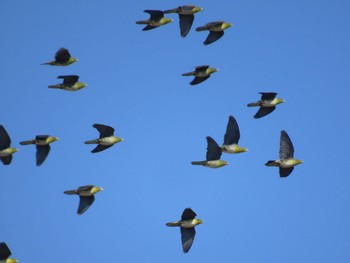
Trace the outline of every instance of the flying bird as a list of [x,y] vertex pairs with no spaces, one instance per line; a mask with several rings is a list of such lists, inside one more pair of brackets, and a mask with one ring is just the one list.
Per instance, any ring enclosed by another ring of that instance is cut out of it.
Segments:
[[206,136],[207,142],[207,147],[206,160],[204,161],[194,161],[190,163],[193,165],[201,165],[207,167],[214,168],[218,168],[226,165],[229,163],[226,161],[220,160],[220,158],[222,154],[222,150],[212,137],[208,136],[207,138]]
[[67,48],[62,48],[58,50],[55,55],[55,59],[56,60],[41,64],[42,65],[62,66],[67,66],[79,60],[73,56],[72,58]]
[[260,118],[265,116],[269,114],[275,110],[277,105],[281,103],[285,102],[285,100],[280,98],[276,98],[277,93],[273,92],[259,92],[260,95],[261,93],[261,100],[251,103],[247,104],[248,107],[252,107],[257,106],[261,108],[258,111],[254,116],[255,119]]
[[19,149],[10,147],[11,143],[11,140],[8,134],[3,125],[0,125],[0,158],[3,164],[5,165],[9,165],[11,162],[13,157],[12,154],[19,151]]
[[106,125],[98,124],[94,124],[93,127],[97,129],[100,133],[100,137],[97,139],[85,141],[85,144],[99,144],[90,152],[95,153],[96,153],[104,150],[110,147],[119,142],[123,141],[123,138],[118,137],[114,136],[114,128],[111,127]]
[[232,26],[232,24],[228,22],[222,21],[218,21],[214,22],[211,22],[206,24],[206,25],[199,27],[196,28],[196,31],[203,31],[208,30],[209,32],[209,34],[204,42],[204,45],[208,45],[216,41],[221,38],[224,34],[224,30]]
[[235,118],[231,115],[227,124],[226,132],[224,138],[224,142],[221,148],[223,152],[228,153],[238,153],[247,152],[248,150],[247,148],[241,147],[238,144],[240,137],[240,132],[239,127]]
[[191,5],[184,5],[173,9],[165,10],[164,13],[176,13],[179,15],[180,33],[182,37],[186,37],[186,36],[189,32],[192,26],[194,19],[194,14],[198,12],[203,10],[202,8],[197,6]]
[[47,87],[52,88],[53,88],[65,90],[70,91],[76,91],[88,86],[86,83],[82,82],[78,82],[79,76],[75,75],[64,75],[56,77],[59,79],[63,79],[63,83],[61,84],[51,85]]
[[191,208],[187,208],[183,211],[182,215],[181,220],[173,222],[166,223],[167,226],[172,227],[176,227],[176,226],[180,227],[181,234],[182,248],[184,253],[187,253],[190,249],[193,243],[196,234],[195,227],[196,226],[203,223],[203,220],[199,219],[196,219],[196,214]]
[[36,165],[39,166],[44,162],[48,155],[50,151],[50,143],[51,143],[56,141],[60,139],[58,137],[54,137],[47,135],[38,135],[34,138],[36,139],[28,140],[20,142],[21,145],[30,145],[32,144],[36,145],[36,150],[37,148],[36,155]]
[[201,66],[197,66],[194,71],[186,73],[183,73],[182,76],[195,76],[195,77],[190,83],[190,85],[195,85],[200,83],[208,79],[212,73],[220,71],[216,68],[210,68],[209,65],[203,65]]
[[85,186],[81,186],[74,190],[70,190],[64,191],[65,194],[70,195],[79,195],[80,200],[77,212],[80,215],[84,213],[93,203],[95,199],[94,194],[103,190],[103,188],[98,186],[91,185],[87,185]]
[[269,161],[264,165],[269,166],[274,166],[279,167],[279,171],[280,177],[286,177],[290,175],[296,165],[303,163],[303,161],[302,160],[294,159],[294,148],[291,140],[286,131],[282,130],[281,132],[280,143],[279,156],[279,160],[271,160]]
[[165,18],[164,16],[164,12],[160,10],[145,10],[143,11],[149,14],[150,14],[150,18],[147,20],[145,20],[137,21],[136,24],[143,24],[147,25],[142,30],[144,31],[153,29],[166,24],[173,21],[171,18]]
[[5,242],[1,242],[0,245],[0,262],[5,263],[16,263],[19,261],[15,258],[10,258],[11,254],[11,252],[6,243]]

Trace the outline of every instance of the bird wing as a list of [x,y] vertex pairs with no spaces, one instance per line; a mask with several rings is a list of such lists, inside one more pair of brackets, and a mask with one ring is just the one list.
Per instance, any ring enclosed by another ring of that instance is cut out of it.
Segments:
[[221,148],[219,146],[216,142],[212,137],[208,136],[207,138],[206,136],[207,142],[207,148],[206,159],[207,161],[214,160],[219,160],[221,156],[222,152]]
[[289,167],[291,168],[279,168],[279,171],[280,177],[285,177],[289,176],[294,169],[294,167]]
[[112,136],[114,133],[114,128],[111,127],[106,125],[99,124],[95,124],[92,126],[98,130],[100,134],[100,138]]
[[183,252],[186,253],[189,251],[193,243],[195,236],[196,232],[194,227],[190,228],[182,228],[182,227],[180,228],[181,232],[181,237]]
[[10,147],[11,141],[11,140],[7,132],[3,126],[4,125],[0,125],[0,150],[3,150]]
[[280,160],[284,160],[288,159],[293,158],[294,154],[294,148],[291,140],[286,131],[282,130],[281,132],[280,143],[279,158]]
[[160,10],[145,10],[143,11],[149,14],[150,14],[150,20],[157,21],[158,21],[164,16],[164,12]]
[[203,65],[195,67],[196,73],[198,72],[202,72],[205,73],[205,72],[209,67],[209,65]]
[[86,186],[82,186],[78,187],[77,192],[78,190],[78,194],[82,192],[88,192],[86,191],[90,192],[90,190],[95,186],[93,185],[84,185]]
[[181,218],[181,220],[191,220],[195,218],[196,217],[196,213],[190,208],[186,208],[183,212]]
[[4,165],[9,165],[11,162],[13,157],[12,154],[4,157],[1,157],[1,161],[2,161]]
[[261,100],[268,100],[266,101],[272,100],[276,97],[277,93],[273,92],[259,92],[259,94],[263,95],[261,96]]
[[95,153],[100,152],[109,148],[114,145],[98,145],[90,152]]
[[35,139],[37,141],[46,141],[46,139],[50,136],[48,135],[37,135]]
[[50,151],[50,145],[37,145],[36,148],[37,149],[36,156],[36,165],[39,166],[44,162],[48,155]]
[[80,196],[80,200],[79,205],[77,212],[80,215],[84,213],[93,203],[95,199],[94,195],[90,195],[92,196]]
[[6,243],[5,242],[1,242],[0,245],[0,260],[5,260],[9,257],[11,256],[11,252]]
[[184,37],[188,34],[190,30],[194,20],[194,15],[185,15],[179,14],[179,18],[180,30],[181,36]]
[[74,75],[66,75],[62,76],[59,76],[56,78],[63,79],[63,85],[68,86],[72,86],[78,81],[79,77],[80,76]]
[[269,114],[275,110],[277,108],[274,106],[272,107],[260,107],[258,111],[254,116],[254,118],[257,118],[255,119],[263,117]]
[[224,31],[217,31],[219,32],[210,31],[210,33],[209,34],[204,42],[205,45],[208,45],[216,41],[221,38],[224,34]]
[[209,75],[204,77],[200,77],[196,76],[190,83],[190,85],[195,85],[200,83],[206,80],[211,76]]
[[68,62],[71,56],[68,50],[64,48],[59,49],[56,53],[55,58],[56,62],[60,63],[64,63]]
[[224,138],[224,145],[227,145],[238,144],[238,142],[240,138],[240,131],[237,122],[233,116],[230,116],[227,125],[226,132]]
[[141,30],[145,31],[150,30],[156,28],[156,26],[146,25],[148,26],[146,26]]

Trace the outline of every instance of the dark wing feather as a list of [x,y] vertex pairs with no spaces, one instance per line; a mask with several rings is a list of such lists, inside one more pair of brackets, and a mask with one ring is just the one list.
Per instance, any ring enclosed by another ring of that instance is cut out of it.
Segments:
[[290,175],[294,169],[294,167],[289,167],[291,168],[279,168],[279,171],[280,177],[286,177]]
[[82,186],[78,187],[77,192],[78,190],[78,194],[82,192],[90,192],[91,190],[94,186],[95,185],[84,185],[86,186]]
[[276,97],[277,93],[273,92],[259,92],[262,96],[261,95],[261,100],[268,100],[266,101],[272,100]]
[[207,138],[206,136],[207,142],[207,148],[206,159],[207,161],[214,160],[219,160],[221,156],[222,152],[221,148],[219,146],[216,142],[212,137],[208,136]]
[[195,85],[203,82],[209,78],[210,76],[211,75],[207,75],[209,76],[201,77],[196,76],[190,83],[190,85]]
[[272,107],[260,107],[260,108],[256,114],[255,113],[254,118],[257,118],[255,119],[263,117],[269,114],[275,110],[277,108],[274,106]]
[[210,31],[209,35],[208,36],[204,42],[205,45],[208,45],[216,41],[221,38],[224,34],[224,31],[217,31],[219,32]]
[[194,15],[185,15],[179,14],[180,32],[182,37],[186,37],[186,36],[189,32],[192,26],[194,19]]
[[46,145],[40,146],[42,145],[37,145],[36,148],[37,149],[36,156],[36,165],[39,166],[44,162],[48,155],[50,151],[50,145]]
[[230,116],[229,119],[227,126],[226,131],[224,138],[224,145],[227,145],[238,144],[238,142],[240,138],[240,131],[237,122],[233,116]]
[[195,236],[196,232],[194,227],[192,228],[182,228],[181,226],[181,237],[183,252],[186,253],[189,251],[193,243]]
[[94,195],[90,196],[80,196],[80,200],[79,205],[77,212],[80,215],[84,213],[93,203],[95,199]]
[[95,124],[92,126],[98,130],[100,134],[100,138],[112,136],[114,133],[114,128],[111,127],[106,125],[99,124]]
[[7,155],[9,156],[1,157],[1,161],[2,161],[4,165],[9,165],[11,163],[13,156],[11,155]]
[[55,58],[56,62],[60,63],[64,63],[68,62],[71,56],[68,50],[64,48],[59,49],[56,53]]
[[146,26],[141,30],[145,31],[150,30],[156,28],[155,26],[148,25]]
[[195,218],[196,217],[196,213],[190,208],[186,208],[183,212],[181,218],[181,220],[191,220]]
[[0,245],[0,260],[5,260],[9,257],[11,256],[11,252],[6,243],[5,242],[1,242]]
[[209,67],[209,65],[203,65],[195,67],[196,74],[197,73],[205,73],[205,72]]
[[109,148],[114,145],[98,145],[90,152],[95,153],[100,152]]
[[57,78],[63,79],[63,85],[70,86],[72,86],[78,81],[79,77],[80,76],[74,75],[65,75],[63,76],[58,76]]
[[7,132],[3,126],[4,125],[0,125],[0,150],[3,150],[10,147],[11,141],[11,140]]
[[151,18],[150,16],[150,20],[157,21],[158,21],[164,16],[164,12],[160,10],[144,10],[144,12],[145,12],[149,14],[150,14]]
[[280,160],[284,160],[288,159],[293,158],[294,154],[294,148],[291,140],[286,131],[282,130],[281,133],[280,141],[280,145],[279,156]]

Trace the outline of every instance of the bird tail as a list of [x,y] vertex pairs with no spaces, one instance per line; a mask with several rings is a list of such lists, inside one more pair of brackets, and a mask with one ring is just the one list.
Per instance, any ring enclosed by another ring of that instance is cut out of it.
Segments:
[[150,22],[147,20],[143,20],[139,21],[136,21],[136,24],[147,24]]
[[198,27],[197,26],[196,31],[204,31],[208,29],[204,26],[200,26],[202,27]]
[[248,107],[251,107],[260,106],[260,103],[258,102],[255,102],[247,104]]
[[66,190],[68,191],[64,191],[64,194],[72,195],[77,194],[76,190]]
[[52,62],[46,62],[39,65],[54,65],[55,63],[55,61],[50,61]]
[[60,88],[60,85],[49,85],[48,88]]
[[270,160],[266,162],[265,165],[268,166],[278,166],[278,163],[277,162],[273,160]]
[[177,13],[178,12],[178,8],[174,8],[174,9],[165,10],[164,13]]
[[194,75],[194,72],[190,72],[186,73],[183,73],[182,76],[190,76]]
[[191,164],[194,165],[201,165],[205,164],[205,161],[192,161]]
[[91,140],[85,141],[85,144],[97,144],[98,143],[98,139],[93,139],[95,140]]
[[36,143],[33,141],[35,140],[26,140],[28,141],[24,141],[20,142],[20,145],[28,145]]
[[176,222],[170,222],[166,223],[166,226],[173,227],[180,226],[180,224],[177,220]]

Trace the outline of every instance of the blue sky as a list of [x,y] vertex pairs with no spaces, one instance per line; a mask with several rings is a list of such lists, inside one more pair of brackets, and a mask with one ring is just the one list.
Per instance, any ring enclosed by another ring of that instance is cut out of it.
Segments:
[[[141,1],[31,1],[5,0],[0,2],[2,101],[1,120],[11,137],[13,146],[19,148],[10,166],[2,166],[0,179],[1,241],[6,241],[16,258],[25,263],[40,262],[127,262],[285,262],[350,262],[350,232],[348,154],[350,145],[348,139],[349,121],[347,105],[350,80],[350,40],[348,32],[350,4],[346,1],[242,1],[200,1],[189,3],[166,0],[153,2]],[[221,145],[229,115],[236,116],[241,132],[240,144],[249,148],[249,152],[237,155],[222,155],[231,164],[216,170],[190,165],[191,161],[205,159],[206,136],[211,136]],[[148,18],[143,9],[168,9],[184,4],[193,4],[203,7],[203,11],[197,14],[191,31],[185,39],[180,37],[177,14],[168,14],[175,22],[145,33],[135,21]],[[286,130],[294,143],[296,157],[305,161],[287,178],[279,178],[277,169],[263,166],[267,160],[278,158],[279,138],[281,129]],[[165,227],[166,222],[178,219],[185,207],[191,207],[205,223],[197,227],[196,239],[189,254],[182,254],[179,229]],[[101,153],[91,154],[92,145],[85,145],[83,141],[99,137],[97,131],[91,126],[95,123],[109,124],[124,141]],[[252,119],[257,109],[245,107],[247,103],[257,100],[259,91],[273,91],[286,100],[275,112],[259,120]],[[106,190],[97,194],[95,202],[85,214],[77,216],[78,197],[64,195],[63,191],[87,184],[100,185]],[[53,144],[48,158],[41,167],[35,167],[35,146],[19,146],[20,141],[32,138],[38,134],[49,134],[61,138]],[[202,45],[207,32],[195,32],[194,28],[217,19],[234,23],[220,40],[208,46]],[[58,75],[80,74],[80,80],[88,83],[88,87],[75,93],[48,89],[48,85],[59,83]],[[203,63],[218,67],[220,71],[202,84],[190,87],[191,78],[180,75]],[[68,67],[39,66],[53,58],[55,51],[64,46],[80,61]]]

